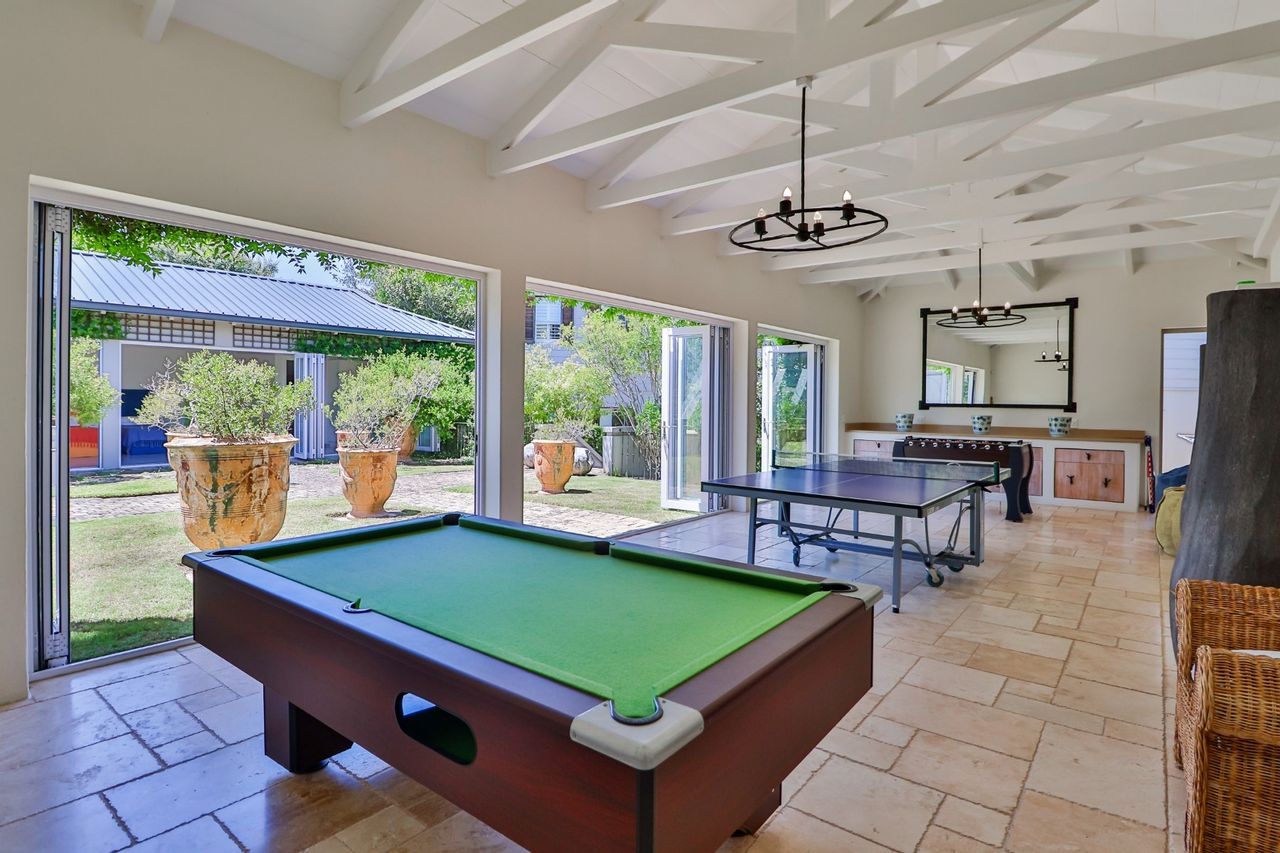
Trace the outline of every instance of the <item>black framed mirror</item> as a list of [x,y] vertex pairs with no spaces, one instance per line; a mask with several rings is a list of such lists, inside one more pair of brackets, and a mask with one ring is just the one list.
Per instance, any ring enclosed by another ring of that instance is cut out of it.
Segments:
[[[968,308],[921,309],[922,329],[920,408],[1030,408],[1076,412],[1074,397],[1074,337],[1077,297],[1057,302],[1035,303],[988,308],[980,323]],[[1015,322],[1004,320],[1008,314],[1026,319]]]

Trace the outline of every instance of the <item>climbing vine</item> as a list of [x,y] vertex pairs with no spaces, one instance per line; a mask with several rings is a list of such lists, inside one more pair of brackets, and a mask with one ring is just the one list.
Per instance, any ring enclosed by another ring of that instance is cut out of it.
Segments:
[[71,336],[75,338],[89,338],[97,340],[120,340],[125,338],[125,324],[122,316],[114,313],[77,309],[73,309],[71,315]]

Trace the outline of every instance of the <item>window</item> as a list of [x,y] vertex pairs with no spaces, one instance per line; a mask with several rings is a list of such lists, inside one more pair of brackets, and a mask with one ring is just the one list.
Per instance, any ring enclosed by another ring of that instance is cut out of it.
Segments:
[[979,368],[928,359],[926,373],[926,402],[933,404],[960,404],[981,405],[985,397],[985,370]]
[[147,315],[129,314],[124,317],[126,340],[156,343],[174,343],[198,346],[212,346],[214,342],[214,321],[190,318],[175,318]]
[[238,323],[233,325],[233,345],[238,348],[266,350],[292,351],[295,346],[295,333],[288,329],[278,327]]
[[[563,326],[566,325],[565,317],[566,311],[559,300],[545,299],[540,299],[535,304],[533,340],[539,342],[559,341],[562,337]],[[572,323],[572,308],[568,308],[569,318],[568,323]]]

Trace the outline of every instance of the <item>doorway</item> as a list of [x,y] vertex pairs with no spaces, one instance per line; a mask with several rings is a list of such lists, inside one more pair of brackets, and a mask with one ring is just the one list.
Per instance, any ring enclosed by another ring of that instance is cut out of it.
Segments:
[[823,345],[775,335],[761,334],[758,338],[758,446],[757,461],[758,471],[773,468],[775,458],[780,454],[815,454],[823,451],[823,425],[822,420],[825,349]]
[[1162,331],[1161,427],[1160,468],[1161,473],[1189,464],[1195,439],[1201,368],[1201,350],[1207,337],[1205,329],[1181,329]]

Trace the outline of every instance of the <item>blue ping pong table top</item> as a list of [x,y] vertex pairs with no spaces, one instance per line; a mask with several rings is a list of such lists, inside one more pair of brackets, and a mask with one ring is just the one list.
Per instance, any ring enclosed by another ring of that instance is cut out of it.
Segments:
[[[816,499],[893,507],[922,509],[952,502],[978,487],[997,484],[1009,476],[1009,469],[1001,469],[996,466],[958,466],[933,463],[928,470],[928,476],[912,475],[912,471],[920,471],[920,459],[896,464],[889,460],[869,460],[865,470],[829,470],[807,467],[782,467],[769,471],[723,478],[703,482],[702,491],[773,500],[789,500],[800,503]],[[946,477],[951,472],[959,476]]]

